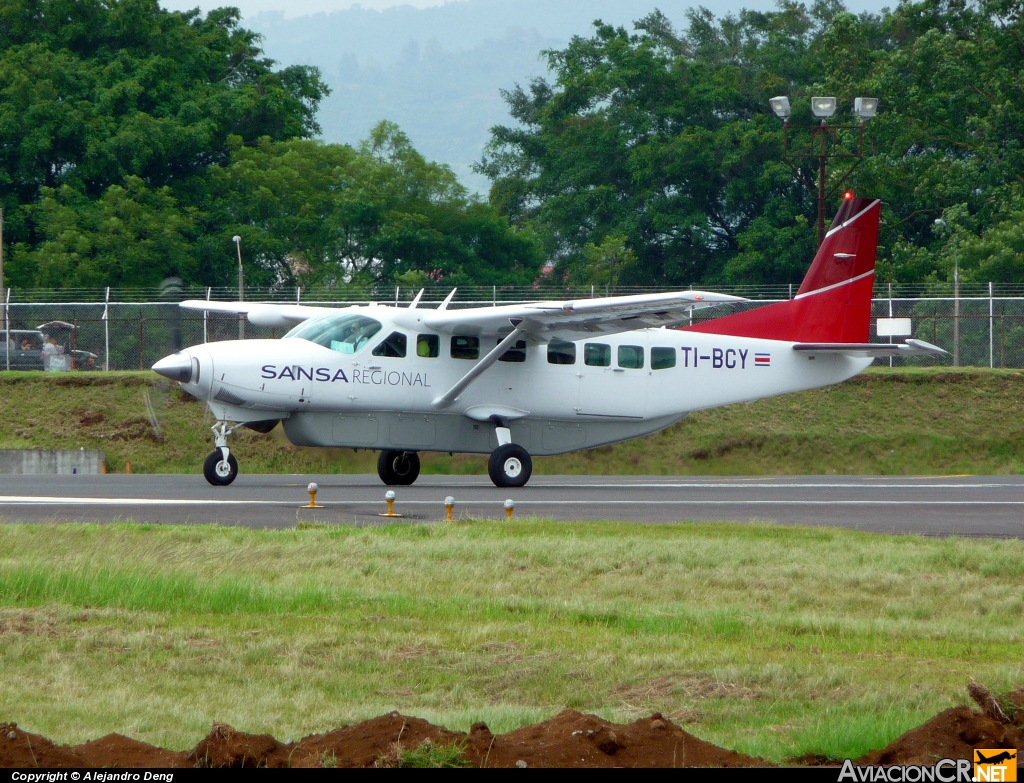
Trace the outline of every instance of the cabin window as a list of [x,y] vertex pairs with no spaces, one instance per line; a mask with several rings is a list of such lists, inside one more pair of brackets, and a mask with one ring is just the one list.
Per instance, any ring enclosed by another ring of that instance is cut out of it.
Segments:
[[383,327],[379,321],[360,314],[347,314],[343,315],[331,314],[307,320],[287,333],[284,337],[304,339],[343,354],[354,354],[366,346],[370,340]]
[[497,360],[503,362],[522,363],[526,361],[527,353],[527,346],[525,340],[518,340]]
[[588,366],[609,367],[611,363],[611,345],[594,343],[586,343],[584,346],[584,364]]
[[671,368],[676,366],[676,349],[669,347],[652,347],[651,352],[651,366],[653,370],[658,370]]
[[576,361],[576,343],[556,340],[553,340],[548,343],[547,352],[547,360],[549,364],[564,365],[574,365]]
[[395,358],[405,358],[407,350],[407,339],[405,334],[395,331],[390,334],[387,338],[373,349],[372,355],[377,356]]
[[619,345],[617,352],[618,367],[629,369],[642,369],[644,366],[644,347],[628,345]]
[[435,358],[439,357],[439,336],[430,334],[422,334],[417,336],[417,356],[423,358]]
[[451,358],[475,360],[479,358],[479,338],[475,336],[452,336],[450,345]]

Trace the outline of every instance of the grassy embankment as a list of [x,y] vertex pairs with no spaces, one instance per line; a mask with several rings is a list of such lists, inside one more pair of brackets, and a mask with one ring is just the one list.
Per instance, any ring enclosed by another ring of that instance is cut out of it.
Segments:
[[[783,474],[1016,473],[1024,470],[1024,371],[948,370],[891,370],[879,368],[838,386],[691,414],[676,426],[654,436],[598,449],[534,461],[537,473],[616,474]],[[53,376],[40,373],[0,374],[0,448],[104,448],[111,471],[121,471],[130,459],[136,472],[196,472],[212,446],[209,412],[168,382],[149,372]],[[334,449],[299,449],[289,445],[279,427],[266,436],[242,429],[232,442],[245,472],[375,472],[376,453]],[[482,457],[423,454],[425,473],[487,473]],[[144,392],[150,396],[161,431],[156,439],[144,403]]]
[[570,707],[624,720],[661,710],[702,738],[777,761],[807,752],[855,757],[963,699],[971,675],[997,690],[1024,682],[1024,542],[880,536],[838,530],[728,524],[573,524],[519,520],[387,527],[262,531],[229,528],[114,525],[2,525],[0,541],[0,718],[72,743],[113,731],[179,749],[194,745],[215,720],[288,739],[397,709],[463,730],[478,719],[503,732]]

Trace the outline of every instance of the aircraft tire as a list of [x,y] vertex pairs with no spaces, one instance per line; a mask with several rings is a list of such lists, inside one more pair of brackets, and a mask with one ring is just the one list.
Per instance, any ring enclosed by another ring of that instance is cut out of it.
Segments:
[[225,467],[220,449],[215,449],[205,460],[203,468],[204,477],[212,486],[226,486],[232,483],[238,475],[238,463],[233,453],[229,453],[227,462]]
[[488,464],[488,472],[493,483],[498,487],[522,487],[527,483],[532,474],[532,459],[524,448],[516,444],[506,444],[497,448],[491,453]]
[[420,470],[420,462],[418,453],[414,452],[391,450],[382,450],[379,456],[377,467],[379,476],[385,485],[394,486],[405,486],[413,484],[419,476]]

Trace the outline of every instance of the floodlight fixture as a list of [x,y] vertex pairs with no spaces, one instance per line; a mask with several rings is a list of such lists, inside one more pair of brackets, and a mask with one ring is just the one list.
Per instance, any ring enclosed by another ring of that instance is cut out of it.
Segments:
[[877,98],[865,97],[857,97],[854,101],[854,114],[863,121],[872,119],[876,115],[879,102]]
[[791,116],[791,109],[790,102],[787,96],[777,96],[770,99],[770,105],[777,117],[785,121]]
[[829,118],[835,113],[837,105],[837,101],[835,97],[819,97],[811,97],[811,107],[813,115],[820,118]]

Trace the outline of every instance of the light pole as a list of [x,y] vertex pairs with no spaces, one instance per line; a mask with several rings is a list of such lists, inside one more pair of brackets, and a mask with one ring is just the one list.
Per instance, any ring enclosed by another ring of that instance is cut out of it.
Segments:
[[[235,235],[232,239],[236,246],[238,261],[238,302],[244,301],[244,275],[240,245],[242,239],[239,235]],[[240,340],[245,338],[245,324],[246,316],[243,314],[239,314],[239,324],[238,328]]]
[[[875,116],[878,106],[878,98],[857,97],[854,102],[854,113],[859,119],[858,125],[828,125],[828,119],[836,112],[837,102],[835,97],[821,96],[811,97],[811,110],[815,117],[821,120],[819,125],[790,125],[791,108],[788,96],[777,96],[768,101],[776,116],[783,120],[784,159],[793,170],[797,178],[817,199],[817,239],[820,246],[825,234],[825,209],[828,196],[836,193],[863,158],[864,128],[865,122]],[[854,161],[829,193],[826,186],[826,164],[829,159],[846,159]],[[790,128],[811,130],[810,145],[803,151],[791,152],[789,144],[789,130]],[[838,134],[839,130],[856,130],[858,134],[858,145],[856,154],[838,151]],[[818,158],[818,182],[816,188],[806,181],[797,164],[801,158]]]
[[[958,255],[956,246],[954,242],[953,246],[954,268],[953,284],[954,304],[953,327],[953,367],[960,367],[959,356],[959,288]],[[942,229],[946,229],[948,225],[943,219],[939,218],[934,220],[934,224]]]

